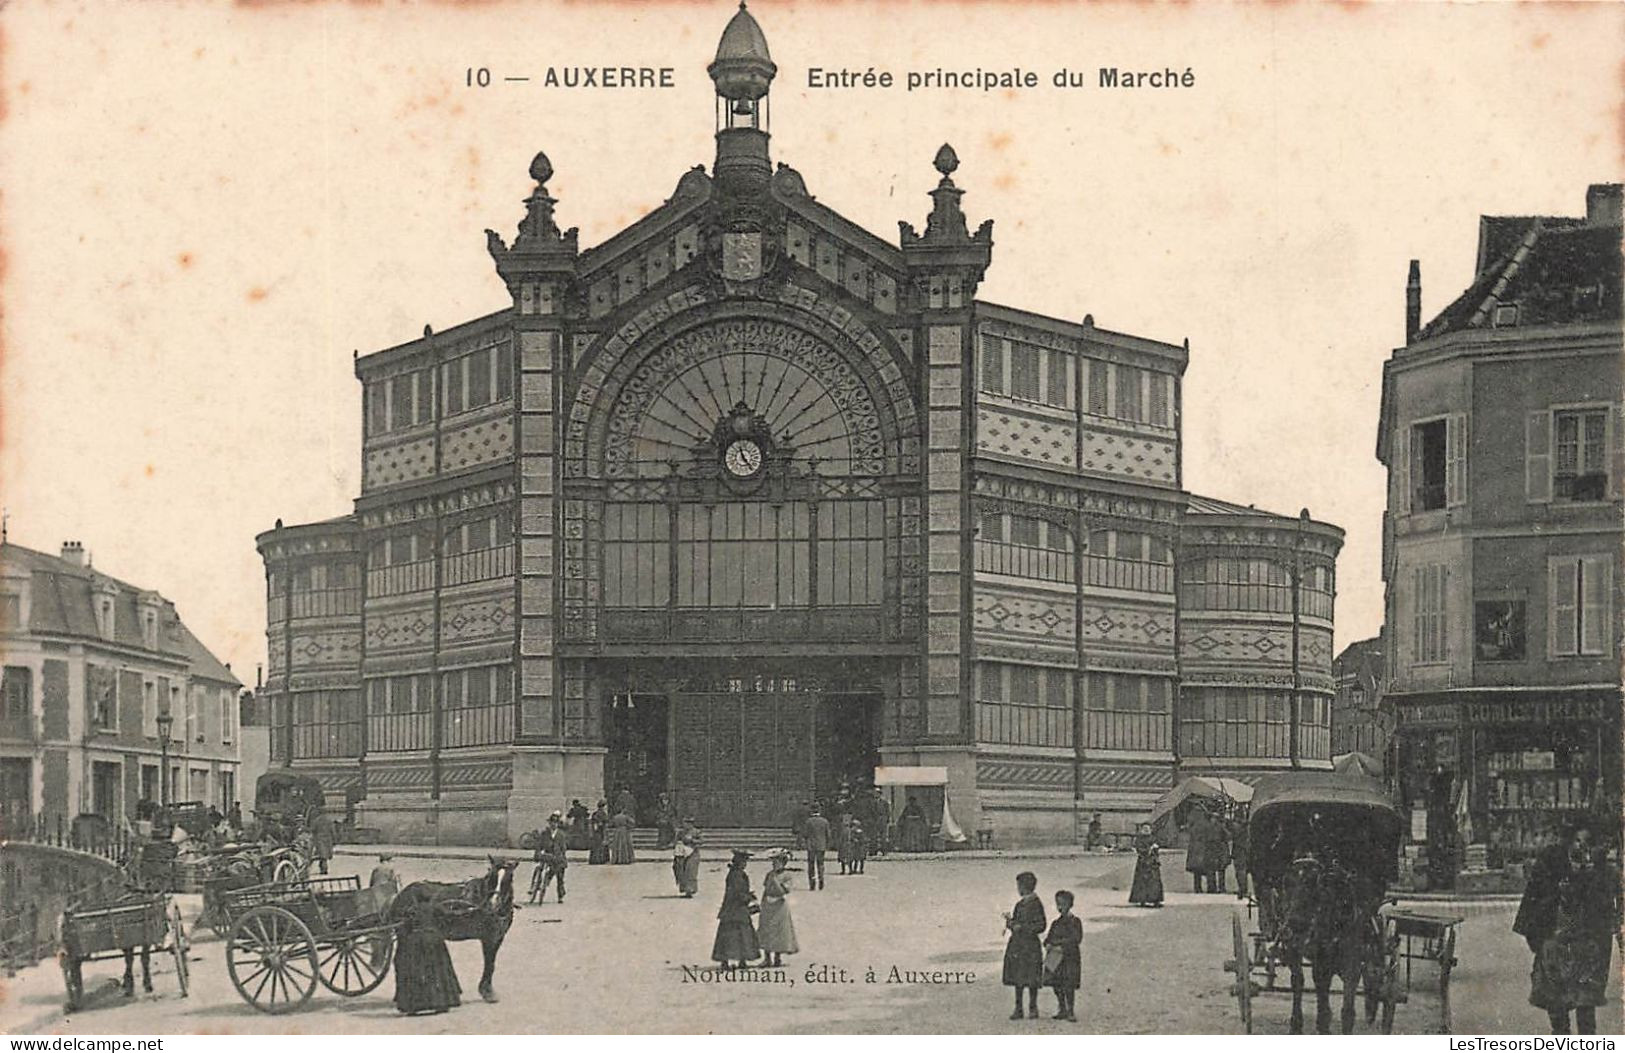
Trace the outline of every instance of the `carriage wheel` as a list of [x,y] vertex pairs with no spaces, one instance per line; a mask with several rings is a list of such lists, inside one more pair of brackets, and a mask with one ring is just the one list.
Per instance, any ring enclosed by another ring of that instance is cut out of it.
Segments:
[[189,990],[189,965],[187,956],[188,948],[186,936],[180,912],[178,906],[171,904],[171,913],[172,938],[171,949],[175,962],[178,985],[181,997],[187,997]]
[[387,978],[394,953],[395,937],[393,928],[383,928],[337,938],[319,954],[319,976],[324,986],[338,994],[349,997],[355,997],[373,991]]
[[308,927],[293,913],[272,905],[262,905],[249,910],[234,924],[227,948],[228,971],[239,994],[257,1010],[273,1014],[286,1013],[302,1007],[316,989],[318,973],[314,940]]
[[66,993],[66,1009],[70,1012],[78,1011],[83,1001],[83,984],[81,962],[65,955],[61,958],[61,968],[63,973]]
[[285,857],[276,861],[272,873],[272,882],[277,883],[282,883],[302,880],[303,875],[299,866],[293,859]]
[[1454,953],[1456,938],[1456,930],[1452,927],[1447,930],[1441,945],[1439,990],[1441,1005],[1441,1021],[1444,1034],[1453,1034],[1449,989],[1451,973],[1456,960]]
[[1235,976],[1235,992],[1239,1006],[1245,1033],[1252,1034],[1252,993],[1251,962],[1240,913],[1232,913],[1232,933]]

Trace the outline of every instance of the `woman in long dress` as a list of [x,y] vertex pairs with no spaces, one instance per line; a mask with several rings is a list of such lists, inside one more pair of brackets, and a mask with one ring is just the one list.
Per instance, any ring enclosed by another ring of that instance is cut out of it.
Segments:
[[398,937],[394,964],[396,979],[395,1003],[399,1011],[408,1015],[444,1012],[460,1003],[461,990],[436,916],[433,902],[425,900],[409,915]]
[[772,868],[763,881],[758,935],[761,951],[770,956],[773,967],[782,966],[782,955],[798,953],[799,949],[787,900],[791,885],[786,867],[790,854],[788,850],[779,849],[770,854]]
[[740,968],[761,955],[759,940],[751,918],[757,908],[746,868],[751,853],[735,848],[726,878],[724,898],[718,913],[718,924],[711,955],[712,959],[729,970],[736,968],[730,963],[737,962]]
[[686,818],[674,848],[673,871],[679,893],[685,898],[691,898],[697,893],[700,864],[700,848],[701,838],[692,818]]
[[614,864],[629,864],[635,862],[635,856],[633,844],[633,829],[636,822],[631,815],[623,810],[610,820],[610,833],[609,844],[610,862]]
[[917,799],[910,796],[898,819],[898,831],[901,850],[905,852],[924,852],[929,850],[930,842],[929,825],[924,812]]
[[1160,866],[1160,853],[1149,824],[1141,823],[1136,834],[1134,844],[1137,857],[1129,897],[1131,905],[1146,907],[1159,907],[1163,904],[1164,892]]
[[588,863],[594,865],[608,863],[610,857],[607,839],[609,819],[605,801],[601,800],[589,820],[590,845]]

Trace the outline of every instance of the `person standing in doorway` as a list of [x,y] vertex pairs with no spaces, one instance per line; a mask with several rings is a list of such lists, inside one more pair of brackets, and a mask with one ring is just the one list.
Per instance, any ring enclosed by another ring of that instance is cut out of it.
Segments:
[[657,799],[655,820],[657,831],[657,850],[673,849],[676,839],[676,829],[672,807],[668,795],[663,793]]
[[624,784],[618,791],[614,802],[613,815],[625,814],[632,818],[635,827],[637,819],[637,805],[635,796]]
[[1005,926],[1009,933],[1003,961],[1002,978],[1004,985],[1015,988],[1015,1004],[1010,1020],[1023,1020],[1023,990],[1027,992],[1030,1015],[1034,1019],[1038,1018],[1037,995],[1043,980],[1042,974],[1044,953],[1039,942],[1047,927],[1047,916],[1042,902],[1036,894],[1037,878],[1033,873],[1024,871],[1016,876],[1016,885],[1019,898],[1012,911],[1004,913]]
[[822,814],[821,809],[815,805],[811,810],[811,814],[805,824],[804,830],[807,849],[807,877],[809,884],[809,890],[822,890],[824,886],[825,855],[830,844],[830,823]]

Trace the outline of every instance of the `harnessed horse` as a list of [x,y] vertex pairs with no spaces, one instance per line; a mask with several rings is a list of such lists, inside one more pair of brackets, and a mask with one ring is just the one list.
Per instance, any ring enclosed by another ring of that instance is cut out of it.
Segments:
[[1290,971],[1293,1000],[1290,1021],[1290,1033],[1303,1033],[1304,962],[1310,964],[1317,1001],[1316,1032],[1329,1033],[1331,1021],[1331,984],[1334,976],[1342,979],[1341,1031],[1352,1034],[1355,1017],[1355,999],[1362,982],[1365,986],[1367,1022],[1375,1019],[1381,991],[1382,934],[1376,908],[1381,896],[1371,897],[1352,872],[1335,861],[1323,862],[1311,853],[1293,860],[1277,889],[1273,890],[1275,923],[1271,951]]
[[433,909],[438,927],[447,941],[480,940],[483,952],[483,970],[478,989],[485,1002],[498,1002],[493,986],[493,975],[496,956],[512,923],[514,909],[513,874],[519,863],[491,856],[487,874],[461,883],[418,881],[404,887],[389,906],[389,919],[394,922],[406,921],[420,907],[427,904]]

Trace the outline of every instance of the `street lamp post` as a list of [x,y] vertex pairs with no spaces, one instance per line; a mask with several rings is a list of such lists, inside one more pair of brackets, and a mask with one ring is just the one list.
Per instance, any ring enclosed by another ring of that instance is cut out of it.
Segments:
[[166,712],[158,715],[156,721],[161,752],[160,787],[160,805],[167,809],[170,794],[168,754],[173,720],[173,716]]

